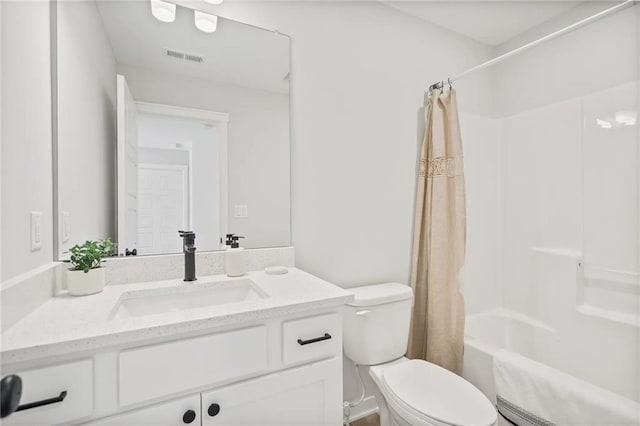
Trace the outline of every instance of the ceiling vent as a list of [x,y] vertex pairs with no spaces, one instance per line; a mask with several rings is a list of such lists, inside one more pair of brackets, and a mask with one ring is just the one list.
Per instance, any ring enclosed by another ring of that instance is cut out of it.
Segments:
[[179,51],[174,49],[164,48],[164,53],[165,51],[166,56],[181,60],[189,61],[197,63],[201,63],[204,62],[204,57],[196,54],[184,52]]
[[204,58],[201,56],[190,54],[185,54],[184,58],[185,60],[194,62],[201,63],[204,61]]

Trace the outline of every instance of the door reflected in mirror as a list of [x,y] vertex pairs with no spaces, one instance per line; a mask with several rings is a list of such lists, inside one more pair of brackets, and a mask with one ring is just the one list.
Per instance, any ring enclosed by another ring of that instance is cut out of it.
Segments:
[[117,150],[123,154],[117,161],[125,167],[118,167],[118,180],[124,183],[118,185],[119,209],[118,241],[124,241],[126,248],[136,248],[138,255],[175,253],[182,250],[182,239],[178,237],[177,230],[197,229],[198,249],[202,251],[220,250],[224,230],[228,229],[227,210],[227,132],[228,114],[179,107],[137,102],[132,98],[124,76],[118,74],[118,93],[124,93],[122,105],[118,103],[118,111],[122,111],[123,119],[118,119],[118,134],[126,135],[117,142],[125,142]]
[[115,2],[99,0],[90,2],[57,2],[57,48],[58,186],[57,190],[59,258],[65,258],[69,246],[86,240],[110,237],[117,242],[119,255],[135,252],[139,255],[177,253],[183,249],[178,230],[194,230],[199,252],[224,249],[224,237],[228,232],[244,236],[243,245],[249,248],[285,246],[290,244],[289,92],[289,37],[219,17],[214,32],[205,32],[194,25],[194,10],[178,5],[174,22],[162,22],[153,16],[148,1]]

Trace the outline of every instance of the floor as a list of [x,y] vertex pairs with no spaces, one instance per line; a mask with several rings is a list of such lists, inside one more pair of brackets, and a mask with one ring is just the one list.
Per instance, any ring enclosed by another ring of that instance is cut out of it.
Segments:
[[380,426],[380,423],[378,414],[376,413],[351,423],[352,426]]

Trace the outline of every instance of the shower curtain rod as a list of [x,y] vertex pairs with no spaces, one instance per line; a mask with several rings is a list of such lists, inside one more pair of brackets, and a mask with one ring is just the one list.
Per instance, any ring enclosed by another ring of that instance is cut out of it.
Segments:
[[494,58],[471,68],[454,76],[449,78],[445,81],[440,81],[433,84],[427,89],[429,93],[435,89],[441,89],[445,83],[450,84],[477,71],[490,67],[511,57],[545,42],[553,39],[613,14],[640,3],[640,0],[626,0],[618,4],[568,26],[540,38]]

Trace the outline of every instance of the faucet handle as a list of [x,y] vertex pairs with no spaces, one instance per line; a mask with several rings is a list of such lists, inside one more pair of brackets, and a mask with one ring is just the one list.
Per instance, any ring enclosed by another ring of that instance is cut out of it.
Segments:
[[191,246],[195,245],[196,234],[192,231],[178,231],[180,236],[184,239],[184,243],[185,247],[188,246],[192,247],[194,249],[196,248]]

